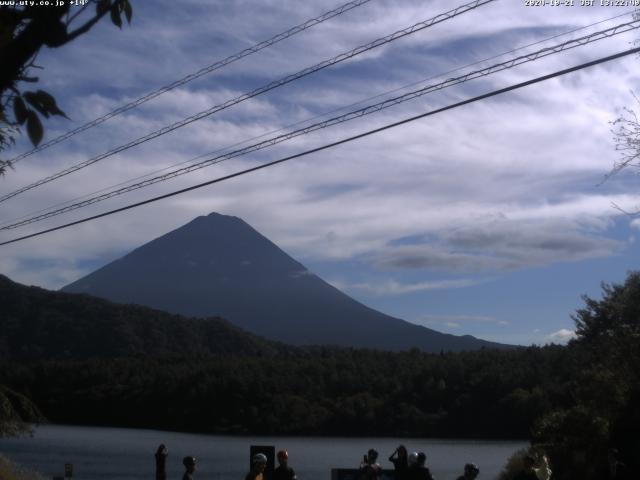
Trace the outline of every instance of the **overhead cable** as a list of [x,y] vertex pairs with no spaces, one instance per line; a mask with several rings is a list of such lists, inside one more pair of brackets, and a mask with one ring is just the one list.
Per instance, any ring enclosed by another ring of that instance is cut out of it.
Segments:
[[144,136],[72,166],[0,197],[0,203],[27,191],[87,167],[116,154],[161,136],[237,104],[321,70],[376,48],[458,16],[497,0],[474,0],[474,1],[461,6],[383,37],[310,67],[304,69],[234,98],[155,131]]
[[547,42],[625,16],[633,14],[626,12],[599,21],[563,32],[531,43],[516,47],[510,50],[434,75],[357,101],[295,122],[217,149],[161,168],[117,183],[100,189],[50,206],[26,213],[18,217],[0,223],[0,229],[4,226],[62,206],[66,206],[79,201],[127,184],[153,176],[173,168],[195,162],[201,159],[226,151],[230,149],[309,122],[362,104],[368,101],[383,97],[435,79],[444,77],[471,67]]
[[472,80],[483,77],[574,48],[582,46],[635,29],[640,28],[640,20],[619,25],[552,46],[496,64],[435,84],[425,86],[421,88],[317,123],[280,135],[276,136],[231,152],[221,154],[194,164],[190,165],[132,184],[38,215],[6,225],[0,227],[0,231],[13,229],[50,218],[164,181],[234,158],[263,149],[312,132],[359,118],[440,90]]
[[244,170],[172,192],[112,210],[54,227],[12,239],[0,243],[0,247],[35,237],[125,211],[201,188],[286,162],[298,158],[344,144],[433,115],[522,88],[554,78],[640,52],[640,46],[595,60],[532,79],[462,101],[414,116],[331,143]]
[[139,98],[117,108],[110,112],[65,133],[9,160],[8,163],[14,164],[23,159],[68,139],[77,134],[94,127],[114,117],[139,106],[150,100],[214,71],[220,69],[245,57],[258,52],[279,42],[369,2],[370,0],[355,0],[344,4],[315,18],[306,21],[274,36],[216,62],[169,84],[161,87]]

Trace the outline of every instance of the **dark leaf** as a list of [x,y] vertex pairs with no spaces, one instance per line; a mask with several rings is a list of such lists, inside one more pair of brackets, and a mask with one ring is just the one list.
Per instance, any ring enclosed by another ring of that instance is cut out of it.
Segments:
[[131,22],[132,16],[132,8],[130,3],[129,0],[123,0],[123,7],[124,11],[127,21],[130,25]]
[[36,93],[39,102],[44,108],[50,114],[62,116],[68,119],[67,115],[58,107],[55,99],[52,95],[47,92],[39,89]]
[[36,93],[30,91],[23,93],[23,98],[40,113],[47,118],[50,116],[46,108],[42,104]]
[[99,0],[96,5],[96,13],[99,15],[108,10],[111,6],[111,1],[109,0]]
[[16,96],[13,103],[14,113],[17,124],[24,124],[27,118],[28,111],[24,102],[20,96]]
[[43,136],[43,128],[40,120],[35,111],[31,110],[28,110],[27,125],[26,125],[29,138],[34,146],[38,146]]
[[115,4],[111,7],[110,12],[111,21],[114,23],[113,24],[120,28],[122,27],[122,22],[119,10],[116,4]]

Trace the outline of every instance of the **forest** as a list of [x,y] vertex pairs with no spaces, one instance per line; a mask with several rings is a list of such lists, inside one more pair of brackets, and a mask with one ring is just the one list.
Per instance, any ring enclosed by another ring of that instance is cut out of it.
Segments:
[[[640,415],[640,272],[631,272],[623,285],[603,285],[603,299],[584,298],[584,307],[574,313],[577,338],[568,345],[432,354],[412,350],[398,353],[328,347],[292,347],[256,338],[219,319],[185,319],[140,307],[118,306],[86,296],[48,292],[5,282],[1,301],[10,314],[2,318],[0,384],[32,400],[50,422],[151,428],[186,431],[250,434],[377,435],[434,437],[525,438],[546,449],[554,464],[555,478],[575,478],[575,471],[584,471],[584,478],[599,478],[614,447],[629,467],[638,468]],[[31,330],[19,330],[27,314]],[[164,346],[153,355],[154,341]],[[21,295],[9,295],[7,291],[18,289]],[[30,298],[42,296],[40,304]],[[55,325],[63,325],[63,336]],[[56,299],[44,301],[50,293]]]

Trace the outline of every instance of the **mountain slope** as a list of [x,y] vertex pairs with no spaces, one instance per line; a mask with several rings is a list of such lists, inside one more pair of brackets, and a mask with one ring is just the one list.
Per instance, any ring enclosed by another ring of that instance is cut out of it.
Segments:
[[272,355],[280,348],[221,319],[212,318],[202,319],[187,318],[135,305],[119,305],[103,299],[82,295],[48,291],[37,287],[27,287],[14,282],[0,274],[0,303],[2,310],[0,317],[0,360],[36,360],[106,358],[136,355],[150,356],[204,354]]
[[206,217],[201,217],[140,247],[123,257],[65,287],[62,291],[86,293],[122,303],[136,303],[175,313],[196,317],[220,316],[245,329],[265,337],[297,345],[320,344],[400,350],[416,347],[429,352],[454,351],[501,346],[470,337],[444,334],[391,317],[361,304],[320,279],[239,218],[213,213]]

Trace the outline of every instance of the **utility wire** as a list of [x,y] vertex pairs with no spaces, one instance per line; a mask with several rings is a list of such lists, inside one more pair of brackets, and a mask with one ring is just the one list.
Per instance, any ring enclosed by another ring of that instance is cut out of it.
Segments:
[[137,99],[119,107],[110,112],[59,136],[11,159],[7,162],[14,164],[25,158],[48,148],[70,138],[75,135],[94,127],[120,114],[144,104],[148,101],[198,78],[228,65],[245,57],[258,52],[308,29],[371,1],[372,0],[355,0],[344,4],[315,18],[306,21],[257,44],[229,56],[169,84],[161,87]]
[[438,15],[428,20],[423,21],[384,37],[379,38],[369,43],[358,47],[350,51],[336,56],[330,59],[287,76],[232,99],[157,130],[130,142],[112,149],[104,153],[79,163],[0,197],[0,203],[24,192],[45,184],[91,165],[106,158],[151,140],[230,107],[328,67],[339,63],[378,47],[389,43],[460,15],[497,0],[474,0],[474,1]]
[[162,168],[109,186],[53,205],[45,208],[30,212],[19,217],[0,223],[0,230],[6,225],[11,224],[35,215],[82,200],[121,186],[156,175],[169,169],[191,163],[206,157],[220,153],[230,149],[303,124],[356,106],[375,99],[384,97],[390,94],[404,90],[410,87],[452,74],[473,66],[517,52],[564,36],[596,26],[621,17],[630,15],[632,13],[626,12],[599,21],[554,35],[535,42],[520,46],[505,52],[500,53],[484,59],[467,64],[445,72],[434,75],[360,100],[356,102],[321,113],[305,119],[235,143]]
[[640,20],[619,25],[531,53],[450,79],[440,83],[427,86],[384,101],[289,132],[228,153],[224,153],[195,164],[184,167],[99,195],[38,215],[6,225],[0,227],[0,231],[13,229],[53,217],[136,190],[207,167],[212,165],[275,145],[299,136],[365,116],[436,91],[440,90],[478,78],[490,75],[526,63],[536,61],[547,56],[585,45],[635,29],[640,28]]
[[577,71],[640,52],[640,46],[595,60],[532,79],[497,90],[493,91],[437,109],[414,116],[331,143],[244,170],[172,192],[112,210],[37,232],[2,242],[0,246],[7,245],[90,221],[141,206],[227,180],[260,170],[269,167],[353,141],[430,116],[486,99]]
[[278,128],[214,150],[191,158],[117,183],[104,188],[75,197],[38,210],[33,211],[6,221],[0,222],[0,230],[5,226],[50,210],[69,205],[80,200],[89,198],[96,195],[127,184],[153,176],[170,169],[194,162],[203,158],[220,153],[233,148],[306,123],[362,104],[366,102],[392,94],[420,84],[458,72],[473,66],[479,65],[498,58],[562,37],[632,14],[627,12],[610,17],[527,44],[516,47],[512,49],[438,74],[362,99],[350,104],[336,108]]

